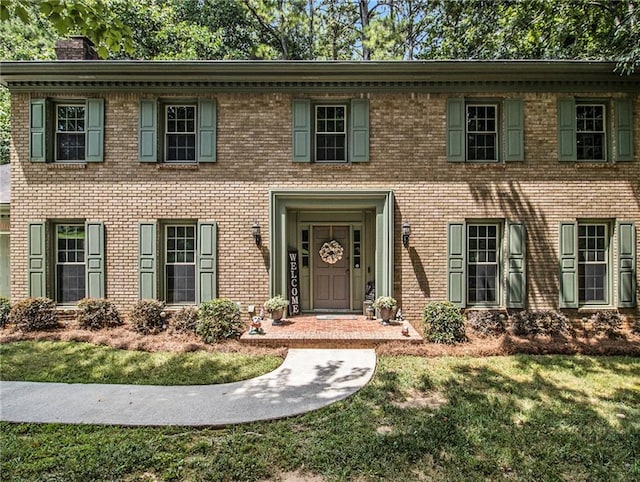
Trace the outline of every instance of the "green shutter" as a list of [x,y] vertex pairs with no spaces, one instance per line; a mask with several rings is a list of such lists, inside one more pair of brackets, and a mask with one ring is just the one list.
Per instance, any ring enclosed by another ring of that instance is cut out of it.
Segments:
[[561,222],[559,229],[559,251],[560,273],[560,295],[559,306],[562,308],[578,308],[578,269],[577,222]]
[[86,249],[86,296],[94,298],[105,298],[105,247],[104,224],[101,222],[85,222]]
[[157,249],[156,240],[157,222],[139,223],[139,259],[138,268],[139,274],[138,278],[139,288],[139,299],[155,299],[157,296],[157,268],[156,253]]
[[465,162],[465,101],[461,98],[451,98],[447,100],[446,123],[447,128],[446,151],[447,160],[451,162]]
[[216,162],[216,102],[212,100],[200,100],[198,104],[198,162],[207,163],[211,163]]
[[311,162],[311,104],[309,99],[294,99],[292,105],[292,148],[293,152],[292,159],[295,162]]
[[466,307],[466,226],[464,222],[448,223],[447,256],[447,296],[449,301],[460,307]]
[[104,144],[104,99],[94,98],[86,100],[86,153],[85,158],[86,162],[103,162]]
[[575,99],[571,98],[560,98],[557,103],[558,141],[558,161],[577,161],[576,131],[576,124]]
[[157,162],[157,126],[158,122],[157,109],[157,104],[155,100],[141,100],[139,108],[139,136],[138,140],[139,144],[139,162]]
[[637,288],[636,265],[636,231],[634,222],[628,222],[620,221],[617,226],[618,242],[618,306],[625,308],[636,306],[636,292]]
[[526,307],[526,299],[527,295],[526,284],[526,229],[524,223],[508,223],[508,248],[507,271],[507,308],[517,308],[522,309]]
[[32,99],[30,103],[30,121],[29,144],[29,158],[31,162],[46,162],[47,158],[46,127],[47,114],[46,109],[47,104],[46,99]]
[[350,161],[354,163],[359,162],[369,162],[369,99],[352,99],[351,104],[350,129],[349,137],[350,151]]
[[34,222],[28,224],[28,264],[27,268],[28,274],[28,297],[46,297],[46,222]]
[[618,99],[615,103],[615,108],[617,151],[616,161],[620,162],[629,161],[634,161],[633,138],[632,99]]
[[518,161],[524,161],[524,102],[520,99],[507,99],[505,102],[506,145],[505,162]]
[[216,298],[217,294],[216,267],[217,239],[217,226],[215,222],[206,222],[198,222],[197,264],[198,294],[197,304]]

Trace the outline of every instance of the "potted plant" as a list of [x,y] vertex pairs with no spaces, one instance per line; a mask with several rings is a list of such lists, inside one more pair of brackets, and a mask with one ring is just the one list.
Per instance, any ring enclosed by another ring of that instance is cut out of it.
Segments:
[[397,300],[392,297],[388,296],[379,296],[374,302],[372,306],[379,311],[382,320],[382,324],[387,325],[392,316],[393,312],[397,307]]
[[277,295],[269,299],[265,302],[264,307],[271,315],[272,320],[275,324],[279,323],[283,316],[285,310],[289,304],[289,301],[285,299],[282,295]]

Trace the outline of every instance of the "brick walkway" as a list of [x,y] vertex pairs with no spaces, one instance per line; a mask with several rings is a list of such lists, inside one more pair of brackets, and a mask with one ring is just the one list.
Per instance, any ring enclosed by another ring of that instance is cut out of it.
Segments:
[[[284,320],[280,326],[272,326],[270,319],[266,319],[261,323],[265,334],[261,335],[251,335],[246,331],[240,338],[241,342],[254,345],[269,346],[283,346],[299,348],[363,348],[374,347],[381,343],[394,341],[412,343],[422,343],[422,338],[409,322],[392,323],[388,326],[382,326],[378,320],[367,320],[364,316],[348,314],[342,315],[328,315],[316,314],[292,317]],[[403,326],[407,326],[409,330],[409,336],[405,336],[401,332]]]

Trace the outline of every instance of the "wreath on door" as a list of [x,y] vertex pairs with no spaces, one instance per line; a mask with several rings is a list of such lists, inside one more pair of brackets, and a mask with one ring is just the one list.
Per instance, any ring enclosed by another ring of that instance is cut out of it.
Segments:
[[342,259],[344,254],[344,248],[335,240],[324,243],[319,251],[320,256],[323,262],[330,264],[334,264]]

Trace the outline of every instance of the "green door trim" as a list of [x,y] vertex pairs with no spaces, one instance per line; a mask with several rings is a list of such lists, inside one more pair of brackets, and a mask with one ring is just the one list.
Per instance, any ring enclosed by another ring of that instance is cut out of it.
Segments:
[[374,209],[376,238],[375,245],[375,274],[377,295],[393,296],[394,250],[394,193],[390,190],[271,190],[269,194],[269,239],[270,261],[269,290],[270,296],[287,293],[287,253],[290,242],[287,236],[289,219],[288,210],[312,210],[321,208],[325,210],[348,211]]

